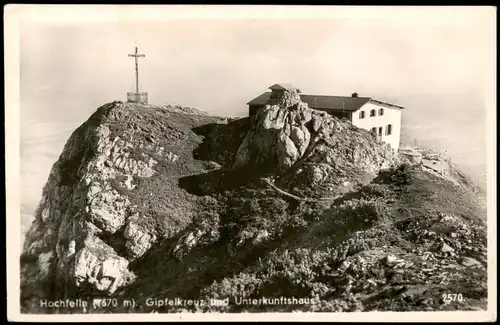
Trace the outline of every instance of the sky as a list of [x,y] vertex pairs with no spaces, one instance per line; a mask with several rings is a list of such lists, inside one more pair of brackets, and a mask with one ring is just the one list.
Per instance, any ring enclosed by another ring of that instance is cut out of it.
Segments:
[[[47,21],[22,23],[20,37],[20,95],[23,116],[71,115],[84,117],[101,105],[114,100],[126,100],[126,92],[134,90],[134,59],[127,56],[137,47],[147,57],[139,59],[141,91],[148,91],[150,103],[184,105],[198,108],[219,115],[236,115],[246,112],[246,103],[277,82],[288,82],[311,94],[349,95],[353,92],[410,106],[425,96],[432,100],[464,96],[480,101],[485,95],[485,86],[491,73],[491,59],[496,47],[492,37],[493,30],[481,14],[470,8],[440,13],[411,9],[385,17],[354,15],[338,18],[316,18],[272,19],[267,16],[256,19],[187,18],[158,21],[111,19],[101,21],[59,22],[55,19]],[[484,109],[480,104],[466,109]],[[39,103],[52,102],[45,108]]]

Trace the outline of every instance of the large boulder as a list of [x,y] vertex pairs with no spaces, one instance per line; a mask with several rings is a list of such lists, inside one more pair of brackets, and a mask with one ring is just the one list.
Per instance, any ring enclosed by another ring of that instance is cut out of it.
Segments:
[[[295,90],[277,92],[268,105],[256,113],[251,127],[238,150],[235,159],[235,167],[240,167],[251,164],[255,164],[263,168],[270,168],[282,174],[281,184],[289,188],[297,186],[297,180],[300,174],[300,183],[309,187],[325,181],[344,178],[342,183],[365,174],[375,175],[380,169],[387,168],[399,162],[397,153],[388,144],[375,141],[371,133],[363,129],[357,128],[347,121],[343,121],[324,112],[309,108],[307,104],[301,101]],[[304,169],[309,172],[303,174]]]

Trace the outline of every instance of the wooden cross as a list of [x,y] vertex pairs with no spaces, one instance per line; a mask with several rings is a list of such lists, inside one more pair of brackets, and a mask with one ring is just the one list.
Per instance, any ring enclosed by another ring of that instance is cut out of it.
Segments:
[[143,54],[138,54],[138,49],[139,48],[135,47],[135,53],[133,54],[128,54],[129,57],[133,57],[135,58],[135,62],[136,80],[136,94],[139,94],[139,90],[138,73],[138,57],[145,57],[145,55]]

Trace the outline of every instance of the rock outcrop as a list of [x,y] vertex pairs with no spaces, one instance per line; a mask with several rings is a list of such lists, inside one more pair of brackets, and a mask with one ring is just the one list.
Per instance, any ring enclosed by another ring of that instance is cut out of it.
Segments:
[[[412,290],[399,288],[412,281],[432,291],[424,307],[442,311],[452,307],[440,304],[435,293],[446,272],[456,286],[474,286],[478,288],[465,305],[452,308],[465,309],[484,305],[486,233],[484,226],[478,219],[485,213],[474,202],[470,189],[415,166],[402,165],[397,153],[370,133],[322,112],[310,109],[293,89],[272,95],[270,103],[251,118],[232,120],[209,116],[190,108],[143,105],[115,102],[102,106],[72,134],[52,169],[25,241],[21,261],[21,299],[24,312],[40,312],[40,299],[84,298],[118,296],[137,299],[134,312],[178,311],[178,307],[149,307],[141,301],[144,297],[164,299],[166,295],[194,299],[225,298],[229,296],[307,296],[322,301],[310,308],[315,311],[378,310],[403,310],[420,305],[417,289],[409,299],[399,295]],[[109,309],[89,310],[49,309],[41,312],[125,312],[124,306]],[[310,307],[288,305],[252,307],[265,311],[305,310]],[[196,310],[240,311],[238,305],[221,308],[204,307]],[[453,271],[443,271],[442,261],[453,266]],[[409,300],[408,307],[401,303],[400,298]]]
[[366,174],[375,175],[380,169],[387,168],[399,162],[397,153],[384,142],[375,141],[372,133],[354,126],[350,123],[333,117],[325,112],[310,109],[307,104],[300,101],[300,97],[294,89],[279,93],[274,93],[269,105],[258,111],[254,117],[252,125],[236,154],[235,161],[236,168],[250,164],[256,165],[260,168],[270,168],[273,173],[284,173],[279,184],[291,190],[301,187],[309,188],[321,186],[332,192],[342,192],[343,184]]
[[[179,176],[193,171],[184,171],[187,158],[180,162],[180,156],[187,151],[186,156],[202,141],[190,129],[197,124],[196,119],[203,117],[191,109],[185,112],[178,107],[171,110],[140,107],[136,105],[116,102],[103,106],[72,134],[58,160],[53,167],[36,212],[36,218],[26,236],[22,257],[28,260],[36,258],[35,263],[28,263],[30,277],[24,279],[23,286],[32,288],[35,283],[53,282],[58,279],[60,287],[54,294],[64,296],[73,290],[89,289],[107,295],[114,293],[119,288],[132,282],[135,276],[129,269],[129,263],[145,254],[162,235],[156,220],[152,224],[146,215],[155,209],[150,207],[146,210],[138,204],[143,198],[133,194],[138,182],[150,179],[164,168],[168,168]],[[173,219],[174,229],[167,237],[174,234],[191,220]],[[217,118],[206,117],[202,122],[214,122]],[[191,167],[199,173],[204,169],[200,165]],[[177,153],[169,152],[168,147],[177,149]],[[164,122],[173,117],[172,124]],[[158,161],[162,164],[161,169],[157,167]],[[159,193],[149,192],[150,197]],[[181,127],[174,127],[175,123],[180,123]]]

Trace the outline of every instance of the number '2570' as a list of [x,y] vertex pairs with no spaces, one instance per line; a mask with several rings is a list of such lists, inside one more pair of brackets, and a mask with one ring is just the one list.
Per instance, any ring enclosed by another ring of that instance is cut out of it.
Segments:
[[459,302],[463,302],[464,300],[464,299],[463,295],[459,293],[460,294],[443,294],[442,297],[445,303],[449,303],[458,301]]

